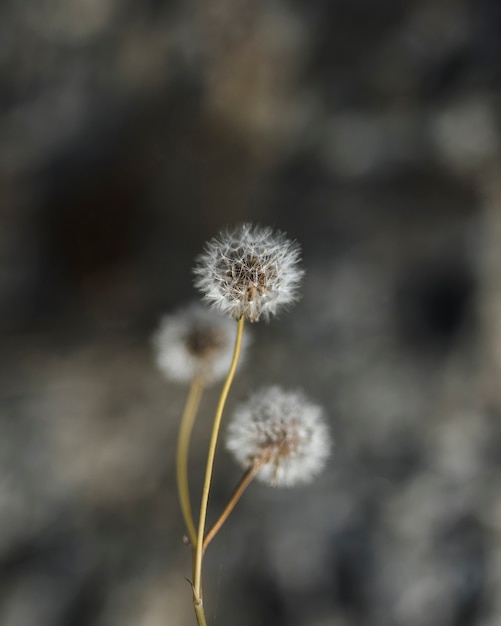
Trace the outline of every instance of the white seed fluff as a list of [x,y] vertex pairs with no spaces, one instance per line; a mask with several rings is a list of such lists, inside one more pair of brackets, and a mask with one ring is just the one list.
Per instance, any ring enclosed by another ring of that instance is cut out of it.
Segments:
[[243,224],[235,229],[221,234],[207,243],[204,252],[196,258],[197,263],[194,269],[195,285],[204,295],[205,301],[225,314],[237,319],[244,317],[253,323],[262,317],[267,320],[283,306],[289,305],[298,299],[298,290],[304,271],[299,267],[300,255],[300,247],[296,242],[288,240],[282,232],[275,233],[269,228],[254,227],[249,224]]
[[308,482],[320,472],[329,456],[331,447],[329,432],[320,407],[309,402],[300,391],[285,391],[276,386],[264,389],[252,395],[247,402],[237,408],[227,430],[226,447],[244,469],[248,469],[259,459],[264,460],[255,478],[272,486],[288,486]]
[[[189,382],[195,375],[199,375],[205,384],[211,384],[222,378],[227,374],[232,358],[236,334],[236,324],[231,320],[198,304],[194,304],[163,317],[152,340],[158,366],[167,377],[178,382]],[[248,335],[244,331],[239,362],[244,358],[249,341]]]

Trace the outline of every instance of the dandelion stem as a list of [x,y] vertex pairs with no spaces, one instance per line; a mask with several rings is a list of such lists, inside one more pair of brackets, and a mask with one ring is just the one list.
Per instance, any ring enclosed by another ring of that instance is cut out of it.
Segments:
[[262,464],[263,459],[259,459],[254,462],[252,466],[246,470],[225,507],[218,518],[204,537],[203,544],[203,553],[209,544],[218,532],[230,514],[248,486],[252,481]]
[[193,561],[193,598],[196,616],[200,626],[205,622],[200,622],[199,615],[200,609],[203,614],[203,608],[199,609],[196,607],[202,607],[202,581],[201,583],[202,572],[203,542],[209,493],[211,482],[214,459],[221,419],[227,397],[234,377],[239,355],[245,318],[241,317],[238,321],[233,355],[230,367],[221,392],[215,414],[213,424],[207,459],[205,475],[202,493],[198,525],[198,530]]
[[202,600],[201,599],[197,602],[194,601],[195,616],[196,615],[198,625],[201,626],[207,626]]
[[188,476],[188,457],[189,447],[193,425],[197,414],[203,389],[203,384],[200,376],[194,375],[192,379],[182,416],[178,436],[176,458],[176,475],[179,501],[181,510],[191,545],[195,546],[197,537],[192,512],[190,498]]

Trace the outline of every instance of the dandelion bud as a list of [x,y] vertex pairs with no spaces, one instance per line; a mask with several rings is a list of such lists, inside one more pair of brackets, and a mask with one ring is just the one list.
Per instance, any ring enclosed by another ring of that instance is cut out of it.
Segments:
[[238,407],[228,428],[226,446],[243,468],[248,469],[256,463],[261,465],[255,477],[271,486],[288,486],[309,481],[321,471],[330,453],[330,437],[321,408],[311,403],[299,392],[288,392],[276,387],[270,387],[252,395],[248,401]]
[[[195,375],[200,376],[205,384],[211,384],[225,376],[231,362],[235,339],[235,324],[230,320],[197,304],[193,304],[173,314],[167,315],[162,318],[158,329],[153,337],[153,344],[156,354],[156,361],[158,366],[168,378],[180,382],[190,381]],[[248,344],[248,336],[244,333],[242,340],[242,357]]]
[[298,288],[304,272],[298,265],[300,258],[300,249],[298,243],[288,240],[282,232],[275,233],[269,228],[254,227],[249,224],[243,224],[234,230],[221,234],[207,243],[205,251],[197,258],[195,285],[204,295],[205,301],[222,312],[236,319],[244,317],[253,322],[275,315],[280,307],[293,303],[298,297]]

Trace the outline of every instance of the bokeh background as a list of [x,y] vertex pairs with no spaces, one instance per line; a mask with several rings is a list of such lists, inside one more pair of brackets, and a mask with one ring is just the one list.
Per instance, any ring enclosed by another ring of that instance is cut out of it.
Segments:
[[[190,556],[184,545],[174,486],[174,441],[187,388],[166,381],[155,368],[150,339],[162,315],[194,300],[191,267],[205,240],[226,226],[248,221],[279,227],[301,243],[306,271],[302,302],[278,320],[252,326],[253,347],[233,389],[228,409],[262,383],[302,388],[327,410],[336,446],[328,469],[312,486],[283,490],[253,484],[207,555],[204,582],[209,625],[338,626],[499,626],[501,620],[501,195],[499,133],[501,73],[501,6],[497,0],[210,0],[35,0],[2,0],[0,11],[0,619],[2,626],[193,626],[189,584]],[[192,455],[193,489],[199,491],[210,420],[217,389],[207,392]],[[220,509],[240,474],[221,446],[217,459],[210,512]]]

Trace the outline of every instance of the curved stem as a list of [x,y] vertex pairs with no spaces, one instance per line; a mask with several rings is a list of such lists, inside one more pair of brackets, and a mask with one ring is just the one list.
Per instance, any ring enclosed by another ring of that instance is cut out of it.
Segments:
[[257,460],[251,467],[246,470],[225,507],[218,518],[204,537],[202,549],[204,553],[209,544],[220,529],[230,514],[248,486],[256,475],[259,469],[262,464],[263,460]]
[[193,520],[190,498],[188,476],[188,456],[191,434],[196,415],[198,411],[201,396],[203,389],[203,384],[200,376],[195,375],[192,380],[186,401],[180,425],[177,443],[176,460],[176,475],[179,501],[181,510],[191,545],[196,546],[196,532]]
[[208,454],[200,507],[197,538],[193,563],[193,593],[195,609],[197,613],[197,606],[202,604],[201,580],[201,576],[203,549],[203,540],[205,528],[208,500],[217,441],[221,419],[225,404],[234,376],[239,356],[244,323],[245,318],[241,317],[238,321],[234,350],[231,364],[220,395],[214,418]]

